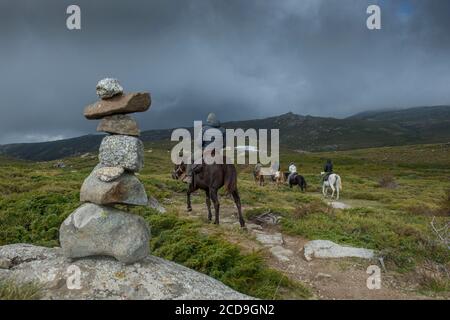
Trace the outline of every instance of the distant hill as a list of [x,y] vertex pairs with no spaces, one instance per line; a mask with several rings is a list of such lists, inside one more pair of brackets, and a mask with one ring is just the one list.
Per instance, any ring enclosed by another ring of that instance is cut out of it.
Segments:
[[[450,142],[450,106],[437,106],[435,107],[421,107],[405,109],[373,111],[360,113],[344,119],[308,116],[304,116],[290,113],[268,118],[243,121],[228,122],[223,124],[226,128],[280,129],[280,143],[290,148],[307,151],[328,151],[416,144]],[[103,135],[89,135],[81,137],[56,141],[39,143],[13,144],[0,146],[0,154],[23,159],[38,161],[52,160],[85,153],[97,150]],[[164,130],[151,130],[142,132],[141,139],[145,141],[168,140],[173,129]]]

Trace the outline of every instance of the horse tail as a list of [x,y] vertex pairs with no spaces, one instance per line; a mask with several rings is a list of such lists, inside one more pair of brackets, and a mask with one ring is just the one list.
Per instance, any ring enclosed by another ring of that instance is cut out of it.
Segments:
[[339,188],[339,189],[341,192],[343,188],[342,187],[342,183],[341,179],[339,175],[336,175],[337,178],[336,183],[336,187]]
[[229,194],[237,190],[237,173],[236,168],[232,165],[226,165],[225,173],[224,182],[225,191]]

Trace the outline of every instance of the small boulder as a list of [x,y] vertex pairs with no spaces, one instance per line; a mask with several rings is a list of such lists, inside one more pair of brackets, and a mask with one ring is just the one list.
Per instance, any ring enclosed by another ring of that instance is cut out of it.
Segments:
[[281,233],[274,233],[272,234],[257,230],[253,229],[255,230],[252,230],[256,237],[256,240],[260,242],[262,244],[266,246],[270,246],[281,245],[285,242],[284,241]]
[[121,167],[103,167],[97,168],[100,166],[97,166],[94,170],[94,175],[101,181],[106,182],[110,182],[115,180],[121,176],[124,172],[124,169]]
[[144,186],[134,174],[130,173],[124,173],[113,181],[105,182],[98,178],[98,171],[104,171],[105,168],[100,168],[94,170],[85,180],[80,191],[80,202],[90,202],[101,205],[125,204],[130,205],[139,205],[143,206],[147,205],[148,200]]
[[150,230],[145,220],[141,217],[137,215],[124,212],[113,208],[96,205],[97,204],[87,203],[82,205],[71,214],[62,224],[60,228],[60,241],[63,252],[67,258],[79,258],[93,256],[111,256],[122,262],[127,264],[136,262],[148,256],[149,250]]
[[101,100],[97,102],[86,107],[84,111],[84,116],[88,119],[100,119],[106,116],[117,114],[124,114],[138,112],[143,112],[148,110],[151,104],[151,99],[149,93],[131,93],[112,97],[106,100]]
[[0,258],[0,269],[9,269],[12,265],[12,261],[10,259],[4,258]]
[[339,245],[331,241],[325,240],[314,240],[310,241],[304,245],[304,256],[307,261],[310,261],[314,258],[337,258],[354,257],[366,259],[373,259],[375,255],[373,250]]
[[121,115],[116,115],[108,116],[102,119],[99,124],[97,128],[97,132],[104,132],[114,134],[120,134],[134,136],[140,136],[140,130],[137,123],[131,116],[123,114],[119,114]]
[[101,80],[97,83],[96,90],[97,95],[102,99],[106,99],[111,98],[115,96],[120,95],[123,93],[123,89],[118,80],[116,79],[110,78],[106,78]]
[[144,152],[144,147],[142,141],[135,137],[123,135],[112,135],[110,136],[106,136],[102,141],[99,151],[99,161],[102,166],[113,167],[122,167],[127,170],[137,172],[141,170],[143,166]]

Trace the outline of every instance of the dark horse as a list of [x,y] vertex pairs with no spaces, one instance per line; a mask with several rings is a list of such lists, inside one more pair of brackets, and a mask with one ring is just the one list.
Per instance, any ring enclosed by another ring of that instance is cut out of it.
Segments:
[[[296,174],[294,174],[288,182],[291,189],[293,185],[298,185],[302,192],[306,191],[307,187],[307,184],[305,179],[302,175]],[[284,175],[286,181],[289,175],[289,172],[285,172]]]
[[[188,186],[187,195],[187,207],[188,211],[192,211],[191,202],[191,194],[197,190],[200,189],[205,191],[207,208],[208,210],[208,220],[212,221],[211,202],[213,202],[215,211],[215,224],[219,224],[219,210],[220,206],[218,198],[218,190],[224,186],[228,194],[231,194],[238,210],[238,216],[241,227],[245,227],[245,222],[242,213],[241,206],[241,202],[237,187],[237,172],[235,166],[231,164],[211,164],[209,165],[203,164],[198,171],[194,169],[193,182]],[[187,167],[184,163],[176,165],[172,174],[173,179],[182,180],[186,177]]]

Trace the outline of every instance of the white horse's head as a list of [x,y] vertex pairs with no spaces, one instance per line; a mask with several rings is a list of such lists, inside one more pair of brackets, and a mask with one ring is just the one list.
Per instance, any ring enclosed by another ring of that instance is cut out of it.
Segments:
[[324,174],[325,176],[325,172],[324,172],[319,173],[323,176]]

